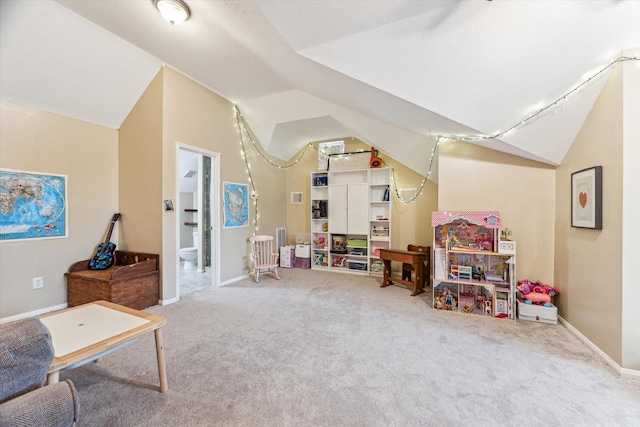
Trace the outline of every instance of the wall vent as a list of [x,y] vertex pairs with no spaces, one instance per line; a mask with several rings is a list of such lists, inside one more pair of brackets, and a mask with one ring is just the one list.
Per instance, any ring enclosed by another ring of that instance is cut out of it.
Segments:
[[278,227],[280,228],[276,228],[276,246],[278,250],[283,246],[286,246],[287,241],[286,240],[286,227]]

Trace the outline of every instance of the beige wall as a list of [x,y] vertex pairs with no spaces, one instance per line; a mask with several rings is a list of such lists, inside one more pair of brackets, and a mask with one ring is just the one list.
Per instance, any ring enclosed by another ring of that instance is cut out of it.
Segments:
[[163,173],[162,166],[162,152],[159,148],[162,143],[162,124],[163,70],[161,70],[152,81],[121,126],[119,136],[119,205],[122,216],[120,231],[121,248],[125,250],[160,254],[162,260],[162,192],[161,186]]
[[[170,68],[164,68],[163,98],[162,197],[157,201],[160,206],[163,199],[178,200],[179,196],[176,186],[177,142],[220,154],[220,195],[224,181],[249,184],[245,163],[241,155],[240,134],[237,127],[233,104]],[[258,233],[274,235],[276,226],[284,226],[286,214],[284,195],[286,172],[270,165],[260,158],[250,142],[245,139],[245,144],[254,182],[259,195],[258,204],[259,212]],[[221,283],[234,280],[248,273],[247,262],[247,240],[254,232],[253,222],[255,215],[254,205],[250,200],[250,227],[222,229],[223,216],[221,212],[218,227],[221,243],[219,254]],[[163,300],[175,297],[175,279],[177,259],[176,212],[162,214],[163,272]]]
[[[118,161],[117,154],[118,134],[115,130],[0,100],[0,168],[68,175],[68,238],[11,242],[0,242],[0,318],[9,317],[67,303],[65,272],[72,263],[92,257],[97,244],[105,238],[107,226],[112,216],[118,209]],[[33,277],[44,277],[44,289],[32,290]],[[115,232],[112,240],[118,243]]]
[[[287,169],[286,184],[286,217],[287,239],[288,244],[295,244],[297,233],[310,233],[311,210],[310,203],[310,173],[317,170],[318,160],[318,149],[307,146],[293,157],[292,161],[299,159],[298,163]],[[290,192],[303,192],[303,204],[299,205],[294,204],[290,204]],[[317,143],[312,145],[317,147]]]
[[[636,64],[629,63],[615,69],[562,165],[557,169],[458,141],[440,145],[439,187],[429,181],[417,203],[403,205],[393,198],[393,247],[404,247],[407,243],[431,244],[430,216],[433,210],[499,210],[518,245],[518,278],[531,278],[554,284],[561,292],[557,300],[561,316],[624,369],[640,370],[640,343],[637,332],[640,314],[635,305],[640,296],[636,271],[638,255],[636,214],[640,209],[637,160],[638,156],[640,81]],[[0,243],[0,319],[66,304],[65,271],[72,262],[89,258],[103,237],[112,214],[120,210],[124,216],[113,239],[119,248],[162,253],[163,300],[175,298],[177,253],[175,213],[162,212],[163,199],[178,200],[176,173],[177,142],[221,154],[220,181],[248,183],[232,104],[169,68],[158,74],[119,131],[0,100],[0,164],[2,168],[68,175],[69,238]],[[289,243],[298,232],[310,232],[309,175],[317,169],[317,150],[309,149],[296,167],[284,170],[268,165],[245,138],[245,146],[259,197],[259,233],[274,234],[276,227],[287,225]],[[604,166],[604,225],[602,231],[570,228],[570,173],[594,165]],[[254,232],[253,224],[247,228],[221,229],[221,282],[230,281],[246,274],[246,239]],[[419,187],[422,177],[380,152],[384,161],[395,169],[397,187]],[[303,191],[304,205],[289,205],[290,191]],[[368,150],[368,145],[349,138],[346,151]],[[44,277],[45,289],[32,290],[32,277]]]
[[554,235],[555,173],[552,167],[460,141],[450,141],[439,144],[439,197],[438,210],[472,211],[495,210],[500,212],[503,225],[513,231],[512,240],[517,241],[517,279],[539,280],[546,283],[553,283],[554,249],[553,239]]
[[[407,244],[425,245],[430,246],[432,238],[431,219],[431,211],[436,210],[438,186],[431,181],[427,181],[424,187],[423,192],[413,203],[404,204],[400,202],[393,191],[391,195],[392,207],[392,240],[391,244],[393,248],[406,248]],[[312,144],[315,148],[308,148],[295,167],[289,168],[287,178],[287,239],[289,243],[295,243],[296,233],[310,233],[311,208],[310,203],[310,174],[318,169],[318,160],[317,141]],[[383,152],[378,153],[384,162],[383,166],[393,168],[393,175],[398,188],[415,188],[419,190],[423,177],[414,171],[408,168]],[[368,151],[372,147],[356,138],[345,138],[345,152]],[[290,192],[302,192],[304,204],[300,205],[293,205],[289,203]],[[293,160],[300,158],[300,152]]]
[[[622,364],[621,312],[622,308],[622,168],[622,80],[621,67],[617,67],[611,75],[562,164],[557,169],[556,200],[556,231],[555,235],[556,265],[555,281],[561,292],[556,302],[561,316],[617,363]],[[571,228],[570,217],[571,173],[597,165],[603,166],[603,230]]]

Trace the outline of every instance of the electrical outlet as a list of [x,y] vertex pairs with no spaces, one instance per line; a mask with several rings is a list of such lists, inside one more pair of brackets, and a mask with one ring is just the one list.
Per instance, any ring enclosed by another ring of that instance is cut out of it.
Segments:
[[40,289],[44,287],[44,282],[43,277],[36,277],[38,278],[33,278],[33,289]]

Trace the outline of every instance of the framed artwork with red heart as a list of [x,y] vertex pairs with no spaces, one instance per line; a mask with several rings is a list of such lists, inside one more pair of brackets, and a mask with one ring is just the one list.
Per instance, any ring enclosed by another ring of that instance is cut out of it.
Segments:
[[571,174],[571,227],[602,230],[602,166],[595,166]]

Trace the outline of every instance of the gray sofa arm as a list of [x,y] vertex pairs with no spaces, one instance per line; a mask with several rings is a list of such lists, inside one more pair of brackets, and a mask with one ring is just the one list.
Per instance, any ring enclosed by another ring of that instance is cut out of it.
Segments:
[[68,380],[58,383],[42,387],[0,404],[0,427],[29,426],[73,426],[78,419],[78,397],[73,383]]

